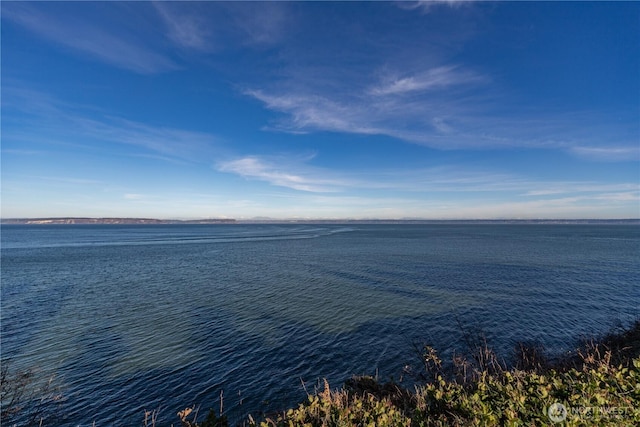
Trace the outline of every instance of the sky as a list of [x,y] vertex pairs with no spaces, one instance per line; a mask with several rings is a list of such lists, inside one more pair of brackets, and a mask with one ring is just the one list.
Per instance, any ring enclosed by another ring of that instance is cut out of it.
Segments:
[[488,2],[474,1],[356,2],[1,2],[1,217],[138,217],[172,219],[232,218],[241,219],[437,219],[640,218],[640,2]]

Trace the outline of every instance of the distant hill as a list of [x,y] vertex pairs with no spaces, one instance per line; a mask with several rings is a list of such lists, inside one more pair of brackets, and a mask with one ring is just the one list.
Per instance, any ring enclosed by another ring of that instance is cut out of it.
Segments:
[[65,217],[63,218],[24,218],[4,219],[0,220],[2,224],[44,225],[49,224],[132,224],[136,225],[147,224],[207,224],[230,223],[235,223],[235,219],[212,219],[190,220],[183,221],[181,220],[167,220],[143,218],[87,218]]

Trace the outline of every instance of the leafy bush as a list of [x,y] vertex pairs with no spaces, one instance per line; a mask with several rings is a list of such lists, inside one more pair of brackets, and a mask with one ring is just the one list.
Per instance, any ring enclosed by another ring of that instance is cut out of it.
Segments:
[[382,384],[370,377],[355,377],[348,381],[342,389],[331,391],[326,381],[324,391],[310,396],[307,402],[261,422],[259,427],[328,426],[527,426],[553,425],[556,420],[566,426],[640,426],[640,320],[631,329],[586,342],[577,350],[551,362],[540,346],[518,345],[518,359],[513,368],[507,369],[482,338],[473,342],[471,355],[454,357],[452,372],[445,373],[441,359],[433,348],[425,346],[422,352],[423,378],[431,378],[428,382],[409,391],[393,383]]
[[640,426],[640,358],[634,359],[632,367],[614,366],[605,358],[595,363],[586,365],[580,370],[572,368],[565,372],[552,371],[543,375],[530,371],[512,370],[494,374],[483,373],[475,384],[464,385],[438,377],[436,381],[416,388],[413,393],[397,393],[393,396],[384,393],[389,385],[370,386],[376,381],[369,377],[352,379],[356,383],[365,383],[363,389],[374,390],[357,392],[345,388],[332,391],[326,383],[324,391],[309,397],[308,401],[273,418],[260,422],[260,427],[279,426],[485,426],[513,426],[526,425],[535,426],[552,424],[547,411],[556,403],[562,403],[567,410],[564,426],[596,425],[601,426]]

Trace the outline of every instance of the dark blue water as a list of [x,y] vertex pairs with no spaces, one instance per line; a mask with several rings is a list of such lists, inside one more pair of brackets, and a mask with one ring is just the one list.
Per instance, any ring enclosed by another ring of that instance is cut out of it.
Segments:
[[2,356],[18,366],[37,367],[43,378],[54,372],[65,397],[62,425],[140,425],[146,410],[159,410],[159,421],[177,422],[176,412],[194,404],[218,408],[222,390],[225,409],[232,420],[296,404],[306,398],[302,381],[310,392],[321,377],[337,387],[353,374],[377,374],[383,379],[401,376],[404,364],[415,362],[414,343],[429,342],[445,354],[462,347],[460,326],[483,330],[495,348],[507,353],[517,340],[539,341],[552,351],[569,350],[580,336],[605,332],[618,322],[628,324],[640,315],[640,227],[629,225],[446,225],[237,225],[51,226],[2,226],[1,303]]

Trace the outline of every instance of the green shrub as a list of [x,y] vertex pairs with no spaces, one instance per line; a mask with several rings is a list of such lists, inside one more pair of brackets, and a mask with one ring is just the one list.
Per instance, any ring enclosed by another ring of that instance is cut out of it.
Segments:
[[331,391],[326,381],[322,392],[309,396],[307,402],[261,422],[260,427],[406,426],[535,426],[554,425],[555,416],[562,418],[562,426],[640,426],[640,322],[636,322],[630,329],[617,334],[610,334],[599,340],[586,342],[577,350],[551,362],[540,347],[519,346],[521,358],[512,369],[507,369],[490,349],[484,340],[472,347],[473,353],[470,357],[456,356],[453,365],[454,372],[445,377],[442,362],[433,348],[426,346],[422,352],[423,366],[430,381],[409,391],[393,383],[381,383],[370,377],[355,377],[345,383],[342,389]]
[[[273,418],[269,418],[259,423],[260,427],[279,426],[302,426],[307,427],[336,426],[540,426],[553,424],[548,415],[549,407],[560,402],[568,410],[563,426],[640,426],[640,358],[636,358],[630,368],[610,364],[603,360],[592,366],[585,364],[583,370],[571,369],[565,372],[552,371],[543,375],[530,371],[512,370],[494,374],[484,373],[474,384],[462,385],[454,381],[447,381],[440,377],[433,382],[416,388],[414,392],[395,396],[402,400],[394,402],[392,397],[383,393],[385,385],[379,385],[380,394],[366,392],[356,392],[345,389],[331,390],[326,382],[324,391],[308,397],[308,401]],[[372,390],[370,376],[352,380],[369,384],[362,388]]]

